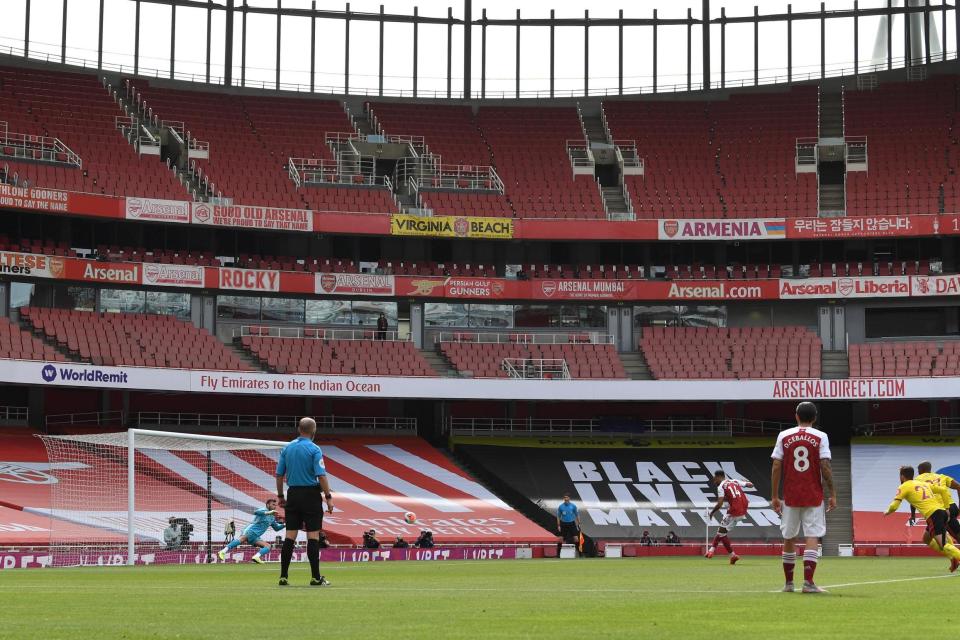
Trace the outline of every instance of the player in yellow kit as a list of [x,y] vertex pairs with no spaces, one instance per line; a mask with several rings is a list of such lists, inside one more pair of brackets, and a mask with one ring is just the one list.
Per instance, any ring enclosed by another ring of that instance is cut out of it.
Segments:
[[914,469],[910,466],[901,466],[900,471],[900,484],[895,498],[888,507],[884,515],[888,515],[896,511],[904,500],[921,512],[928,523],[923,539],[928,546],[951,560],[950,571],[955,572],[960,565],[960,550],[946,539],[948,513],[943,507],[942,500],[936,489],[946,490],[914,479]]
[[957,490],[960,495],[960,486],[955,479],[947,475],[932,472],[932,465],[928,460],[918,464],[916,479],[941,487],[946,490],[939,493],[943,506],[947,511],[949,516],[947,527],[956,542],[960,542],[960,522],[958,518],[960,511],[950,492],[951,489]]

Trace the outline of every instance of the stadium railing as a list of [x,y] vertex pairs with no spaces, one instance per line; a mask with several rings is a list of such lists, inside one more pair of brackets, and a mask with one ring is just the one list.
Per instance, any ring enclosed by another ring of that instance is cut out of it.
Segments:
[[[377,329],[362,329],[356,330],[301,327],[286,327],[251,325],[243,325],[233,331],[233,337],[267,337],[301,339],[370,341],[376,339]],[[396,330],[389,330],[384,332],[384,340],[406,342],[410,340],[409,336],[401,337]]]
[[47,427],[62,427],[69,426],[73,427],[102,426],[113,426],[124,425],[126,422],[126,414],[122,411],[106,411],[102,412],[90,412],[59,414],[50,414],[46,416],[45,423]]
[[522,436],[526,435],[579,436],[584,435],[618,437],[647,435],[651,434],[688,436],[693,435],[727,436],[742,435],[771,435],[792,425],[774,422],[736,419],[669,419],[635,420],[623,417],[615,427],[610,426],[611,422],[616,423],[617,417],[609,420],[595,419],[483,418],[462,418],[450,417],[449,428],[452,435],[475,436]]
[[506,332],[482,332],[461,331],[452,333],[442,332],[435,334],[434,343],[455,342],[487,344],[615,344],[613,335],[598,332],[573,331],[560,333],[528,333]]
[[936,435],[951,436],[960,435],[960,418],[944,418],[937,417],[918,419],[883,422],[867,424],[856,427],[856,433],[863,436],[886,435]]
[[[211,431],[288,433],[295,429],[302,416],[187,413],[162,412],[138,412],[137,423],[142,427],[160,427],[185,431],[196,430]],[[388,416],[372,417],[338,416],[316,416],[318,431],[330,433],[365,433],[416,434],[417,426],[417,418]]]
[[29,416],[29,412],[28,407],[10,406],[0,406],[0,425],[22,425],[27,423]]

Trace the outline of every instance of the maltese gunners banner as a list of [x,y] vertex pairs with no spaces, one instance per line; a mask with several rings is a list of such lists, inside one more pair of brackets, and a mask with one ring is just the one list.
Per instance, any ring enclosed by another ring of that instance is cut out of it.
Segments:
[[[888,516],[882,515],[895,496],[899,483],[899,467],[906,464],[915,467],[922,461],[932,462],[932,472],[947,475],[960,481],[960,438],[935,436],[913,437],[902,436],[893,438],[854,438],[851,448],[851,464],[854,540],[856,544],[875,543],[898,544],[922,544],[925,522],[919,512],[913,525],[909,525],[910,505],[904,501],[897,512]],[[951,490],[951,497],[956,501],[957,493]]]
[[[477,440],[461,440],[457,449],[506,485],[505,494],[523,498],[543,509],[545,521],[555,520],[557,507],[566,492],[577,505],[583,530],[588,535],[603,539],[638,539],[646,531],[659,541],[672,530],[683,540],[704,540],[707,510],[715,503],[716,490],[711,481],[712,473],[721,468],[729,477],[751,482],[755,486],[746,489],[749,502],[748,517],[730,534],[737,538],[764,541],[778,539],[780,518],[770,507],[770,454],[775,443],[769,439],[729,438],[651,438],[639,436],[612,443],[608,439],[564,442],[514,439],[498,441],[495,447]],[[710,521],[711,531],[718,525],[719,518]]]

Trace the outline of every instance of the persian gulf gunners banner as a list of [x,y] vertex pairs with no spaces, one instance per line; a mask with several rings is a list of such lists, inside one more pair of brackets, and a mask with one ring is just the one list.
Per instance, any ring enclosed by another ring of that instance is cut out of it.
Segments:
[[466,238],[509,239],[514,237],[514,225],[513,220],[506,218],[459,216],[437,216],[427,217],[401,214],[391,215],[391,235]]
[[[574,439],[561,448],[552,440],[545,447],[536,439],[512,439],[499,445],[476,444],[479,440],[458,440],[457,450],[503,483],[508,494],[525,499],[544,510],[543,517],[555,523],[556,509],[566,492],[578,506],[583,531],[590,536],[603,539],[639,539],[645,531],[660,541],[673,530],[683,541],[703,541],[707,524],[706,510],[715,504],[716,489],[710,480],[715,470],[723,470],[729,477],[751,482],[755,487],[746,489],[749,503],[748,517],[730,533],[735,538],[768,541],[778,540],[780,519],[770,506],[770,455],[775,442],[771,439],[693,438],[656,438],[640,436],[622,440],[616,448],[595,448],[596,442],[588,440],[586,447]],[[716,518],[710,523],[714,531],[718,523]]]
[[[915,467],[922,461],[932,462],[932,472],[948,475],[960,481],[960,437],[923,437],[855,438],[851,447],[851,460],[854,543],[921,544],[925,523],[919,512],[914,526],[909,524],[910,508],[905,501],[896,513],[886,516],[882,515],[895,496],[899,483],[899,467],[906,464]],[[955,502],[958,494],[951,490],[951,496]]]

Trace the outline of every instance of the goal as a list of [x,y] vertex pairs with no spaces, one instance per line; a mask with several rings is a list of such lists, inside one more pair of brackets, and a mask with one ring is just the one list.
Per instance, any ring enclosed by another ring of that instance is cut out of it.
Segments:
[[78,435],[42,435],[54,479],[48,508],[34,510],[49,515],[52,564],[59,566],[91,564],[126,564],[183,561],[183,553],[192,553],[196,562],[211,561],[214,544],[223,544],[226,524],[234,521],[237,536],[252,519],[252,513],[276,492],[275,468],[279,453],[286,442],[132,429],[125,432]]

